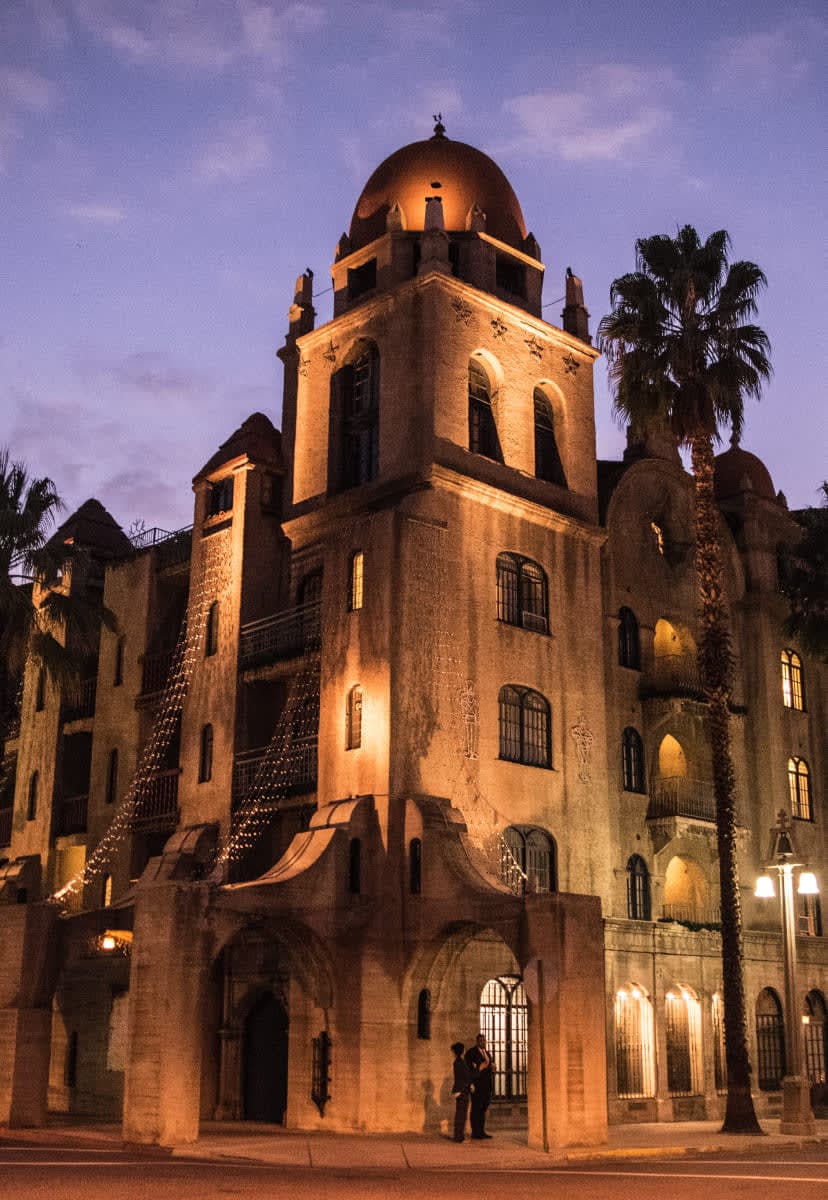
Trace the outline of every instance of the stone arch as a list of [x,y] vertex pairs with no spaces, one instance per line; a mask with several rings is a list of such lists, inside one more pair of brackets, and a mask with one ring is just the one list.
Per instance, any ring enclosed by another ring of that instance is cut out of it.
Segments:
[[698,923],[708,923],[717,920],[715,905],[711,902],[711,890],[708,874],[696,859],[687,853],[673,852],[668,859],[664,872],[662,894],[663,916],[674,920]]

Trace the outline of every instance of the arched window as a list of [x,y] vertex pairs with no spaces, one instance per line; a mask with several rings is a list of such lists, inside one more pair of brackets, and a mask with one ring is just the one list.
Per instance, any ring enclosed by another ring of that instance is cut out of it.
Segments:
[[774,989],[766,988],[758,995],[756,1006],[756,1022],[758,1070],[758,1085],[761,1090],[771,1091],[780,1089],[782,1079],[786,1073],[784,1027],[781,1003]]
[[645,789],[645,782],[643,744],[640,736],[634,728],[626,727],[622,735],[622,757],[623,787],[625,791],[643,793]]
[[348,606],[349,611],[357,611],[362,609],[363,605],[364,573],[364,554],[362,550],[353,551],[350,562]]
[[655,1093],[654,1023],[652,1005],[644,989],[636,984],[629,984],[617,991],[614,1005],[616,1082],[618,1098],[629,1099],[652,1097]]
[[697,997],[686,987],[675,987],[666,992],[665,1005],[666,1047],[668,1092],[673,1096],[685,1096],[697,1094],[700,1090],[700,1007]]
[[418,995],[417,1016],[417,1037],[421,1040],[430,1040],[431,1036],[431,995],[430,990],[426,988],[421,990]]
[[651,916],[650,882],[648,869],[641,855],[633,854],[628,861],[626,871],[627,897],[627,913],[629,919],[649,921]]
[[102,897],[103,907],[107,907],[111,904],[112,898],[112,878],[111,874],[106,874],[103,876]]
[[46,676],[44,668],[41,667],[38,672],[36,687],[35,704],[35,711],[43,711],[45,704],[45,690]]
[[352,838],[349,843],[347,888],[349,893],[353,895],[360,895],[361,887],[361,842],[359,838]]
[[39,771],[34,771],[30,778],[28,791],[27,810],[27,820],[31,821],[35,819],[37,814],[39,783]]
[[503,462],[503,457],[496,426],[492,400],[492,390],[488,374],[479,359],[473,358],[469,360],[468,379],[469,441],[469,449],[473,452],[499,462]]
[[363,697],[362,690],[359,685],[355,685],[348,691],[346,717],[346,749],[350,750],[361,747]]
[[794,651],[790,649],[784,649],[781,653],[781,672],[783,705],[788,708],[799,710],[804,710],[804,691],[802,666],[800,656]]
[[206,621],[205,636],[205,657],[213,656],[217,653],[218,647],[219,623],[219,605],[218,601],[213,601],[209,607]]
[[806,760],[797,756],[788,759],[788,776],[790,799],[792,816],[800,820],[813,821],[813,810],[810,783],[810,772]]
[[548,591],[546,574],[538,564],[517,554],[504,552],[497,555],[496,566],[497,600],[497,617],[499,621],[544,633],[548,632]]
[[213,724],[206,724],[202,727],[200,739],[199,768],[198,782],[205,782],[210,780],[212,776],[213,748]]
[[826,1063],[828,1059],[828,1015],[824,995],[819,990],[812,990],[806,997],[803,1010],[803,1034],[806,1075],[816,1098],[824,1100],[828,1086],[828,1075],[826,1071]]
[[722,995],[718,991],[713,994],[711,1005],[712,1013],[714,1063],[714,1083],[717,1093],[724,1093],[727,1089],[727,1072],[724,1027],[724,1004]]
[[627,607],[623,607],[619,610],[618,649],[618,659],[621,666],[640,671],[640,649],[639,628],[637,620],[632,610]]
[[335,415],[341,424],[339,477],[338,484],[341,489],[348,489],[374,480],[378,473],[379,445],[379,355],[375,347],[371,346],[363,350],[353,362],[345,365],[333,377]]
[[535,388],[534,394],[535,473],[537,478],[556,484],[562,487],[567,487],[567,482],[560,456],[554,429],[554,418],[549,400],[541,388]]
[[422,843],[420,838],[412,838],[409,843],[409,890],[411,895],[420,895],[422,890]]
[[526,1097],[527,1060],[528,1056],[528,1007],[526,995],[521,979],[517,976],[504,975],[487,981],[482,990],[480,1008],[480,1030],[484,1035],[494,1063],[493,1099],[521,1100]]
[[546,698],[536,691],[516,685],[506,685],[499,691],[499,758],[509,761],[546,768],[551,768],[550,706]]
[[529,826],[510,826],[504,831],[501,853],[501,872],[503,880],[514,891],[519,894],[551,893],[557,890],[556,849],[554,839],[543,830]]
[[105,801],[108,805],[114,803],[117,798],[118,784],[119,757],[117,748],[113,748],[110,752],[108,763]]
[[121,686],[123,681],[123,669],[125,645],[125,638],[122,636],[117,639],[115,649],[115,656],[113,676],[113,687]]

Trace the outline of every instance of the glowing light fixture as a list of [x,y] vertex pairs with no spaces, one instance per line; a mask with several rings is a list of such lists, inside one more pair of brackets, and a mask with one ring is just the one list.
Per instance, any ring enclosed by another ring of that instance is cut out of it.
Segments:
[[754,895],[758,898],[766,899],[773,898],[776,894],[774,884],[772,878],[768,875],[762,875],[757,878]]
[[800,873],[797,890],[800,895],[817,895],[819,890],[815,874],[809,871],[803,871]]

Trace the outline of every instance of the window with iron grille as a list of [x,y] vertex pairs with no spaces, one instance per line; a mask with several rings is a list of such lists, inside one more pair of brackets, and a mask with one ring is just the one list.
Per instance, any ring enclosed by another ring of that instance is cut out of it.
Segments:
[[555,434],[553,412],[548,398],[540,387],[534,390],[534,433],[535,455],[535,473],[538,478],[565,488],[567,484],[566,476],[562,464]]
[[640,670],[640,649],[639,628],[637,620],[632,610],[627,607],[622,607],[619,611],[619,627],[618,634],[619,638],[618,653],[619,664],[624,667]]
[[469,363],[468,376],[469,436],[469,447],[472,452],[499,462],[503,460],[494,414],[491,385],[486,371],[479,360],[472,358]]
[[792,816],[797,819],[809,821],[813,821],[813,811],[810,784],[810,772],[806,760],[797,756],[788,759],[788,775],[790,799]]
[[759,1089],[767,1091],[779,1090],[786,1071],[783,1015],[779,997],[773,989],[766,988],[759,994],[756,1005],[757,1071]]
[[727,1070],[724,1025],[724,1007],[722,994],[717,991],[712,996],[712,1015],[714,1066],[714,1085],[718,1093],[725,1093],[727,1089]]
[[668,1092],[673,1096],[685,1096],[694,1094],[693,1047],[692,1042],[691,1005],[698,1002],[684,993],[671,991],[666,994],[665,1009],[667,1071]]
[[480,1009],[480,1031],[486,1036],[486,1047],[493,1059],[493,1100],[521,1100],[527,1097],[526,1085],[528,1046],[528,1007],[525,991],[520,977],[504,975],[487,981],[482,991]]
[[349,691],[347,701],[346,734],[346,749],[350,750],[361,747],[363,697],[362,689],[356,684]]
[[544,633],[548,632],[548,589],[546,573],[536,562],[513,553],[501,552],[496,559],[497,619],[504,623]]
[[642,739],[636,730],[627,726],[622,733],[622,761],[623,787],[625,791],[643,793],[645,789],[644,756]]
[[800,710],[804,710],[804,694],[802,666],[800,657],[794,650],[784,649],[781,653],[781,672],[783,705],[788,708]]
[[544,830],[527,826],[510,826],[503,832],[504,844],[501,857],[501,870],[504,881],[515,891],[531,894],[557,891],[556,850],[554,839]]
[[652,1006],[643,989],[633,984],[619,990],[616,995],[614,1010],[615,1022],[615,1055],[617,1096],[622,1099],[637,1099],[653,1096],[655,1091],[654,1032]]
[[628,861],[626,871],[627,897],[627,910],[629,919],[651,921],[650,879],[647,866],[641,855],[633,854]]
[[806,997],[803,1016],[803,1029],[806,1075],[811,1085],[824,1087],[828,1082],[826,1071],[826,1061],[828,1057],[828,1048],[826,1040],[828,1036],[828,1013],[824,996],[817,990],[813,990]]
[[499,757],[504,760],[551,769],[550,707],[546,698],[536,691],[516,685],[505,685],[499,692]]
[[356,550],[351,556],[349,578],[349,590],[348,605],[349,611],[357,611],[362,609],[363,605],[364,571],[364,554],[362,550]]

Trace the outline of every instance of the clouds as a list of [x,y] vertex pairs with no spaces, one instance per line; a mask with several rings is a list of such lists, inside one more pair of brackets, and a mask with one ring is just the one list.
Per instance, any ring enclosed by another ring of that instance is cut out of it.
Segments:
[[828,22],[807,16],[795,16],[771,30],[760,30],[722,39],[715,45],[713,56],[713,82],[717,90],[737,93],[746,98],[794,87],[811,73],[815,54],[823,50],[828,39]]
[[48,78],[27,68],[0,66],[0,173],[6,169],[14,147],[23,138],[28,116],[45,114],[55,103],[57,96],[57,88]]
[[66,211],[67,215],[87,224],[101,226],[112,226],[121,223],[125,217],[125,211],[118,206],[98,203],[81,203],[67,206]]
[[270,145],[259,120],[252,116],[224,122],[219,128],[213,138],[198,155],[195,167],[196,173],[200,178],[209,182],[227,181],[238,182],[257,172],[269,164],[271,157]]

